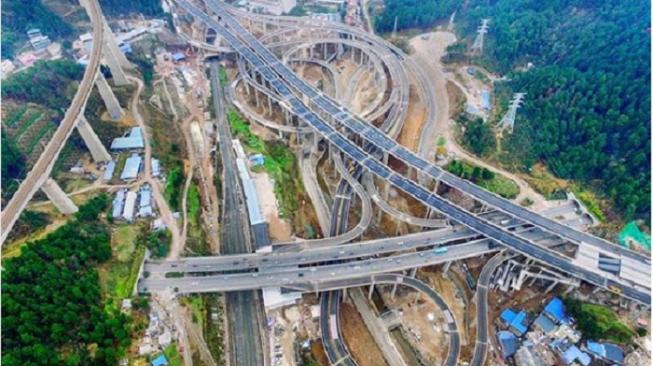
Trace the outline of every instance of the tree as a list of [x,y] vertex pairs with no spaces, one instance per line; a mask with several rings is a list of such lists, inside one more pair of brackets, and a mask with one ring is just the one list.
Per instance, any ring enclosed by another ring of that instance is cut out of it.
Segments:
[[465,129],[463,136],[463,144],[474,153],[480,156],[485,156],[492,152],[496,149],[496,138],[492,129],[488,124],[484,123],[482,119],[478,118],[470,121],[466,119],[461,120],[464,125]]

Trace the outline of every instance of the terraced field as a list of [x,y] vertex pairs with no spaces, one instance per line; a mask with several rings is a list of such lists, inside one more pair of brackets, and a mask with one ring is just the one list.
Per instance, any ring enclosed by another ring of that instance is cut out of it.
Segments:
[[56,112],[32,103],[18,105],[14,103],[8,102],[2,107],[2,120],[3,132],[7,134],[16,144],[18,148],[27,158],[28,165],[31,166],[41,153],[56,129],[55,118]]

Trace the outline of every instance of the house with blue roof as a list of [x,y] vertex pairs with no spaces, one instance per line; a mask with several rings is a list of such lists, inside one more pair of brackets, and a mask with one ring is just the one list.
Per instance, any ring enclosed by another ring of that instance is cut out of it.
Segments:
[[497,334],[497,338],[500,345],[502,358],[505,360],[509,357],[513,356],[517,351],[519,345],[518,340],[514,334],[510,332],[506,331],[499,331]]
[[619,364],[623,364],[625,359],[624,352],[619,346],[611,343],[602,343],[591,341],[587,341],[587,350],[596,357],[602,359],[611,363]]
[[533,324],[538,328],[545,334],[548,335],[555,331],[556,327],[556,324],[548,317],[543,313],[541,313],[535,320]]
[[571,321],[569,317],[566,312],[564,304],[560,298],[554,296],[547,304],[544,309],[544,313],[554,321],[559,324],[561,323],[565,324],[569,324]]
[[165,366],[169,365],[169,364],[165,356],[165,355],[162,354],[152,360],[151,363],[152,366]]
[[562,353],[562,360],[564,361],[565,365],[569,365],[576,362],[584,366],[588,366],[591,361],[591,357],[587,353],[583,352],[576,346],[572,344],[567,350]]
[[509,329],[518,336],[522,336],[528,329],[527,315],[525,311],[521,311],[517,312],[509,308],[502,311],[500,315],[501,320],[507,325]]

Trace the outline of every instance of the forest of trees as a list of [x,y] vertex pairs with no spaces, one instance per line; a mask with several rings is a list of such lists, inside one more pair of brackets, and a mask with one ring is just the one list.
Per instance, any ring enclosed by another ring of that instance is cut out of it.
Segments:
[[52,39],[68,36],[72,34],[72,27],[49,9],[43,5],[42,0],[7,0],[3,1],[1,19],[2,27],[1,51],[3,59],[13,58],[17,47],[21,41],[27,41],[26,30],[33,28],[39,28],[43,34],[48,36]]
[[650,217],[650,58],[650,3],[633,0],[614,0],[595,2],[587,0],[534,2],[527,0],[498,1],[490,6],[480,0],[471,2],[461,18],[461,30],[471,38],[480,18],[491,18],[491,28],[487,38],[486,55],[482,61],[503,74],[532,61],[535,67],[527,72],[511,72],[505,92],[518,91],[527,93],[524,106],[519,110],[515,133],[503,142],[508,155],[517,156],[522,162],[521,168],[525,170],[538,160],[544,161],[556,175],[591,184],[613,200],[627,219]]
[[130,343],[130,318],[116,310],[108,310],[103,303],[96,265],[111,258],[110,233],[108,225],[97,219],[98,215],[108,207],[109,199],[107,195],[99,195],[81,207],[75,219],[40,240],[29,243],[22,249],[21,255],[3,262],[2,285],[2,364],[8,366],[37,365],[116,365]]
[[15,144],[15,142],[8,138],[3,129],[2,128],[1,139],[1,168],[2,196],[3,202],[11,197],[18,187],[18,179],[23,179],[25,172],[25,158]]
[[[456,28],[463,41],[449,48],[454,54],[448,61],[463,61],[459,52],[472,42],[481,19],[490,18],[490,25],[482,58],[475,60],[489,69],[508,76],[509,82],[498,85],[499,98],[509,98],[512,92],[526,92],[525,105],[518,111],[515,132],[502,141],[502,154],[512,167],[526,171],[536,162],[543,161],[557,176],[582,182],[591,186],[613,201],[625,218],[650,218],[650,49],[650,3],[636,0],[610,0],[598,2],[589,0],[554,0],[548,1],[514,0],[451,2],[388,0],[383,14],[375,19],[378,31],[390,31],[397,15],[398,29],[433,26],[438,18],[443,20],[456,10]],[[534,67],[526,72],[514,71],[532,61]],[[478,127],[474,132],[483,133]]]
[[397,20],[397,30],[409,28],[420,28],[432,26],[434,22],[445,17],[449,17],[459,4],[461,0],[384,0],[385,8],[383,12],[374,19],[374,26],[377,32],[390,32],[394,29],[395,17]]
[[161,1],[157,0],[132,0],[128,1],[122,0],[99,0],[99,2],[105,15],[125,15],[135,13],[141,13],[147,16],[159,16],[163,14],[163,10],[161,7]]
[[50,61],[38,61],[30,68],[24,71],[12,75],[3,81],[1,93],[3,100],[10,99],[20,102],[33,102],[55,110],[65,110],[70,103],[76,91],[77,87],[75,81],[81,80],[84,72],[84,67],[72,61],[64,59]]

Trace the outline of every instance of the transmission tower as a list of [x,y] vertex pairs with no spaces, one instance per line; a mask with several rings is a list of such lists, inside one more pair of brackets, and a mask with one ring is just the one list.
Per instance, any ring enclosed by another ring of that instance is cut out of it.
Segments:
[[485,18],[487,19],[482,19],[481,24],[479,27],[477,31],[477,35],[471,48],[471,52],[474,54],[481,54],[482,52],[484,39],[484,35],[488,32],[488,27],[489,19]]
[[499,123],[499,127],[503,132],[507,129],[512,133],[514,126],[515,119],[517,110],[520,106],[526,93],[515,93],[509,105],[508,110]]

